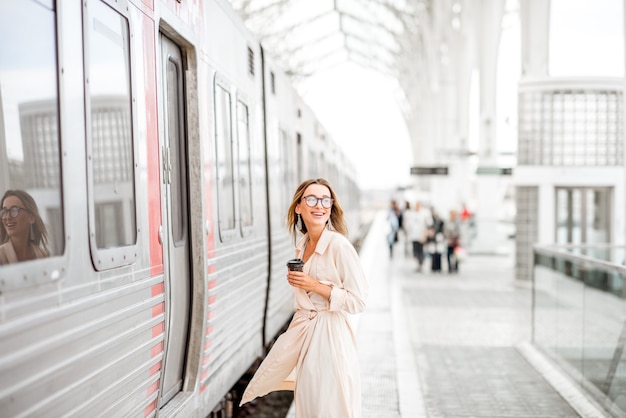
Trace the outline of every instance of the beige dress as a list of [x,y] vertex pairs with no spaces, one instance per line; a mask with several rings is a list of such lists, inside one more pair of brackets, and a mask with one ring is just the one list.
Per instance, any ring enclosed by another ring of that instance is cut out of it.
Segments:
[[[19,261],[13,246],[10,240],[0,246],[0,265],[16,263]],[[43,258],[48,256],[48,254],[38,246],[31,244],[32,251],[36,258]]]
[[[313,254],[305,264],[304,271],[321,282],[332,286],[330,302],[316,293],[293,288],[296,311],[287,331],[279,337],[247,387],[242,399],[241,405],[275,390],[294,390],[296,418],[357,418],[361,416],[361,389],[359,365],[355,333],[351,325],[349,314],[355,314],[363,311],[368,289],[368,284],[357,253],[351,243],[342,235],[334,231],[324,230]],[[309,238],[305,235],[297,244],[296,257],[300,257]]]

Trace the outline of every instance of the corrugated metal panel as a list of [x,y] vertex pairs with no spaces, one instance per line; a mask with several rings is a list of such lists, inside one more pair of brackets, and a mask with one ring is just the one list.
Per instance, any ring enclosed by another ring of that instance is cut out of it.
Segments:
[[102,405],[113,404],[129,394],[136,393],[135,397],[126,400],[135,405],[147,404],[146,389],[151,383],[150,369],[155,360],[151,355],[152,347],[162,340],[162,335],[153,336],[153,328],[163,317],[152,317],[153,307],[163,302],[162,296],[152,297],[151,290],[153,284],[163,278],[159,277],[140,281],[86,298],[77,303],[65,305],[59,309],[42,312],[12,323],[0,330],[0,408],[5,416],[17,416],[23,411],[27,414],[60,416],[65,414],[71,405],[84,416],[100,410]]
[[254,239],[218,248],[211,260],[215,267],[208,277],[209,283],[215,283],[209,288],[207,301],[210,314],[206,322],[206,331],[201,374],[201,392],[208,392],[208,403],[216,404],[262,352],[262,343],[263,312],[265,303],[268,251],[265,237]]

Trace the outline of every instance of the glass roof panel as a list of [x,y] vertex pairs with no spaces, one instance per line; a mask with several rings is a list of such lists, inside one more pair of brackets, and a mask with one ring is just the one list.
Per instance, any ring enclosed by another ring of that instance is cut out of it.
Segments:
[[399,52],[399,47],[395,36],[394,35],[378,25],[357,20],[352,17],[344,15],[342,19],[342,29],[347,33],[363,39],[370,39],[374,40],[386,48],[395,52]]
[[313,42],[317,39],[322,39],[326,35],[340,31],[340,22],[336,13],[332,12],[329,12],[324,15],[308,21],[301,22],[289,32],[289,38],[293,40],[293,43],[301,44],[305,44]]
[[334,51],[345,47],[344,40],[344,35],[340,32],[338,32],[327,34],[306,44],[300,44],[290,51],[284,51],[291,55],[295,55],[296,58],[300,60],[306,59],[315,60],[331,51]]
[[[273,29],[283,29],[290,26],[295,22],[300,22],[325,13],[334,10],[334,4],[333,0],[317,0],[313,1],[303,0],[233,0],[231,3],[234,9],[244,16],[245,23],[255,27],[255,32],[260,28],[259,24],[266,24],[271,20]],[[273,18],[268,21],[268,17]],[[261,19],[261,23],[256,21]]]
[[349,51],[357,52],[364,56],[369,56],[377,60],[381,60],[388,66],[393,65],[394,59],[389,51],[375,42],[372,42],[352,36],[346,37],[346,46]]
[[403,33],[403,26],[401,18],[404,12],[400,9],[393,7],[393,1],[382,3],[381,2],[357,0],[337,0],[337,10],[344,14],[349,15],[356,19],[375,25],[379,25],[395,33]]
[[345,62],[349,60],[349,56],[345,48],[332,51],[327,51],[325,55],[321,56],[315,60],[308,59],[303,62],[295,64],[295,66],[289,68],[298,68],[298,73],[291,72],[292,77],[297,81],[303,78],[309,77],[315,73],[323,71]]
[[424,28],[422,22],[428,22],[432,0],[231,0],[235,10],[242,15],[248,27],[257,35],[268,52],[293,78],[300,79],[318,70],[347,60],[389,75],[398,76],[414,66],[414,62],[408,63],[403,55],[422,56],[424,45],[422,32]]

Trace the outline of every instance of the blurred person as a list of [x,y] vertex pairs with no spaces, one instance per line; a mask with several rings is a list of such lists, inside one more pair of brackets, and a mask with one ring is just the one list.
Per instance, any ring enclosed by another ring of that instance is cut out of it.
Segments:
[[3,226],[0,230],[0,265],[25,261],[48,257],[50,253],[47,247],[48,236],[46,227],[41,217],[36,203],[30,194],[22,190],[7,190],[2,199],[2,207],[0,211],[0,216]]
[[406,230],[407,238],[412,244],[413,255],[417,261],[417,271],[421,273],[424,260],[424,246],[426,242],[428,234],[428,229],[432,223],[432,216],[429,210],[423,206],[421,202],[415,202],[415,209],[405,212],[404,217],[404,225]]
[[465,222],[469,221],[471,217],[471,214],[469,210],[466,205],[467,204],[463,204],[460,216],[462,221]]
[[461,235],[463,236],[465,245],[469,246],[472,240],[476,236],[477,232],[477,226],[475,220],[475,213],[470,212],[466,204],[463,204],[459,215],[460,219],[460,224],[462,232]]
[[428,248],[431,259],[431,272],[441,272],[442,267],[441,264],[441,258],[445,247],[444,228],[444,222],[434,208],[431,208],[432,219],[432,223],[429,228]]
[[275,390],[294,390],[295,414],[297,418],[336,417],[357,418],[361,416],[361,383],[355,333],[350,323],[349,314],[356,314],[363,311],[368,290],[368,285],[358,254],[346,236],[347,232],[342,209],[330,184],[325,179],[309,179],[300,184],[295,192],[287,217],[288,227],[295,240],[299,233],[303,234],[296,246],[295,256],[304,262],[303,271],[288,271],[287,279],[294,293],[296,311],[288,328],[277,340],[251,380],[242,397],[241,405]]
[[406,201],[405,203],[405,207],[402,213],[403,213],[403,218],[402,227],[401,227],[404,239],[405,255],[408,256],[412,250],[408,249],[412,245],[411,241],[407,238],[407,234],[406,227],[404,221],[404,214],[410,211],[411,210],[411,206],[410,202]]
[[400,217],[399,215],[400,211],[396,201],[392,199],[390,208],[387,219],[388,224],[386,237],[387,237],[390,258],[394,257],[393,256],[393,248],[395,244],[398,240],[398,233],[400,226]]
[[398,221],[398,229],[396,234],[395,241],[398,242],[398,234],[402,231],[404,230],[403,225],[403,209],[396,203],[394,208]]
[[461,227],[460,222],[458,218],[458,214],[456,210],[451,210],[449,213],[449,218],[444,227],[444,233],[447,244],[447,253],[448,273],[458,273],[459,260],[456,254],[457,247],[460,247]]

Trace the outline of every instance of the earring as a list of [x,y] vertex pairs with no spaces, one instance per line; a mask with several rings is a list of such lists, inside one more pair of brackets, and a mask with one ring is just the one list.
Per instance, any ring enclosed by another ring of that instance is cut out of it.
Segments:
[[35,241],[35,235],[34,231],[33,224],[30,224],[29,239],[31,241]]
[[303,229],[302,223],[302,219],[300,214],[297,214],[297,219],[296,226],[299,231],[302,231]]

